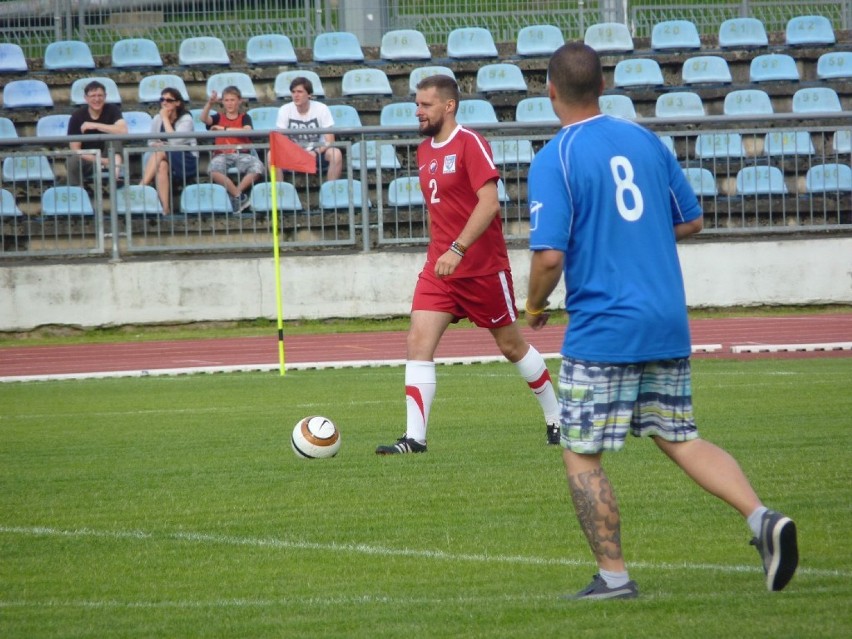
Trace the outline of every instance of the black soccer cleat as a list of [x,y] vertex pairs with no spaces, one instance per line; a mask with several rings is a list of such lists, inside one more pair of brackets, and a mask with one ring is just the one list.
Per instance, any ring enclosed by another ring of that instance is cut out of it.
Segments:
[[560,445],[560,425],[558,422],[552,423],[546,422],[546,439],[548,445]]
[[423,453],[427,452],[427,446],[425,442],[421,443],[413,439],[407,437],[404,435],[391,445],[381,445],[376,448],[376,454],[381,455],[403,454],[414,453]]
[[575,594],[565,595],[561,596],[561,599],[570,600],[577,600],[630,599],[638,597],[638,588],[635,581],[629,581],[623,586],[616,588],[612,588],[608,587],[605,581],[599,574],[595,574],[590,584]]
[[797,535],[795,523],[789,518],[775,511],[768,510],[762,515],[760,535],[751,539],[750,544],[755,546],[762,559],[763,567],[766,574],[766,586],[769,591],[780,591],[787,585],[792,578],[798,565],[798,558]]

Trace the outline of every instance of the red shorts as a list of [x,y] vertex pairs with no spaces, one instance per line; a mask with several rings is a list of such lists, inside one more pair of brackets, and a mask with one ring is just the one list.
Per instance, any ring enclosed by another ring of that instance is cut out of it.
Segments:
[[505,271],[479,277],[440,279],[434,273],[430,264],[419,275],[413,296],[412,311],[417,310],[444,312],[452,314],[456,320],[466,317],[478,327],[489,328],[496,328],[512,324],[517,318],[511,272]]

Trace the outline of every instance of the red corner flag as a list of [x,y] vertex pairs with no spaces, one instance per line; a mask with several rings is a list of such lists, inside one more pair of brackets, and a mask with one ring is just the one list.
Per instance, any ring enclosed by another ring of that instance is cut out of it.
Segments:
[[317,172],[316,157],[291,140],[286,136],[277,132],[270,132],[270,164],[279,169],[313,174]]

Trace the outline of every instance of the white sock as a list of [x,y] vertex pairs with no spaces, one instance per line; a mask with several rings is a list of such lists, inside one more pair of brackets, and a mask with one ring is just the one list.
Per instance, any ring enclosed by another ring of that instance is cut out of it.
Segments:
[[426,443],[426,433],[430,408],[436,392],[436,374],[434,361],[407,361],[405,372],[405,386],[407,417],[406,436],[421,443]]
[[525,356],[515,364],[519,372],[532,390],[544,413],[545,419],[548,423],[560,423],[560,411],[559,406],[549,372],[542,356],[531,344]]
[[597,571],[604,580],[609,588],[612,589],[619,588],[627,584],[629,580],[629,576],[627,571],[620,572],[601,570]]
[[747,517],[747,522],[755,537],[759,537],[761,528],[762,515],[769,509],[764,506],[759,506]]

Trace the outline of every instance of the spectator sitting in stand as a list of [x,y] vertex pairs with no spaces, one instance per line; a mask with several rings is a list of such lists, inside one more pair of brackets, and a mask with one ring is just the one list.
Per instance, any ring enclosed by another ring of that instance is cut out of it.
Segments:
[[[106,87],[100,82],[94,79],[84,87],[84,95],[87,104],[76,109],[68,120],[67,135],[104,134],[127,134],[128,130],[119,105],[106,103]],[[74,153],[67,158],[67,180],[69,185],[82,186],[87,181],[93,179],[96,154],[85,153],[86,150],[101,150],[100,167],[106,169],[109,165],[109,157],[105,155],[106,145],[104,141],[81,142],[75,141],[70,143],[70,147]],[[116,177],[120,180],[121,173],[122,157],[117,151],[115,157]],[[115,148],[118,152],[121,147],[120,143]]]

